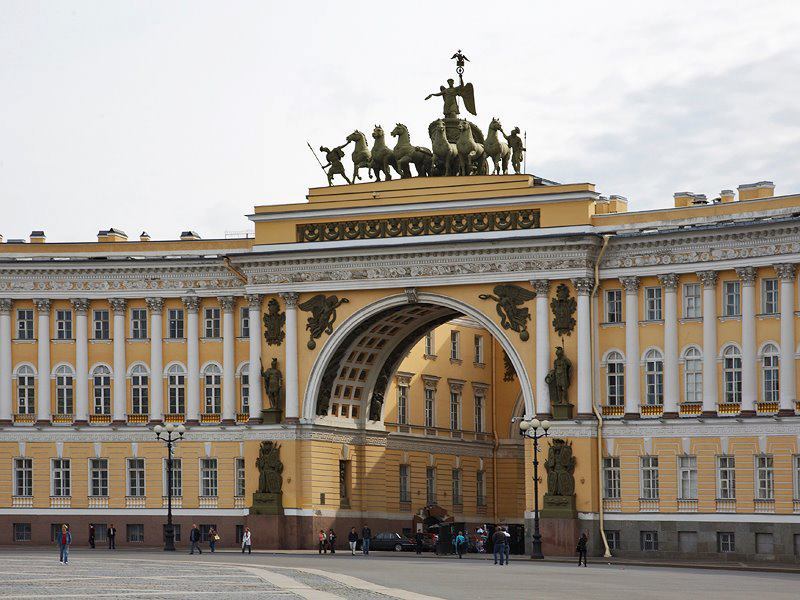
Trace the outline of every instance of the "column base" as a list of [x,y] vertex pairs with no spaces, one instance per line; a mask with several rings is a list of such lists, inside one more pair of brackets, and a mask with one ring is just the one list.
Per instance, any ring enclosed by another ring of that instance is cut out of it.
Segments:
[[777,412],[777,416],[782,417],[795,416],[795,411],[791,409],[787,409],[783,408]]
[[112,420],[110,424],[110,426],[115,427],[120,427],[126,425],[127,421],[125,420]]
[[223,419],[220,421],[220,425],[227,426],[231,426],[236,424],[236,420],[234,419]]
[[191,426],[199,426],[200,424],[199,420],[195,419],[191,419],[193,420],[188,420],[184,421],[184,425],[188,427]]
[[748,410],[744,411],[740,411],[739,415],[737,416],[742,417],[755,417],[757,414],[755,410]]
[[41,420],[37,419],[34,423],[35,426],[39,426],[39,427],[43,426],[47,426],[51,425],[51,421],[49,420]]
[[247,423],[249,425],[258,425],[262,424],[262,420],[263,419],[259,418],[250,417],[250,418]]
[[641,415],[638,413],[628,413],[626,412],[623,417],[624,420],[637,420],[641,418]]
[[679,413],[677,412],[663,412],[661,416],[662,419],[675,419],[679,417]]
[[714,418],[718,416],[718,413],[715,411],[709,411],[703,410],[700,416],[704,418]]
[[88,426],[89,424],[88,419],[86,420],[74,420],[73,422],[73,426]]

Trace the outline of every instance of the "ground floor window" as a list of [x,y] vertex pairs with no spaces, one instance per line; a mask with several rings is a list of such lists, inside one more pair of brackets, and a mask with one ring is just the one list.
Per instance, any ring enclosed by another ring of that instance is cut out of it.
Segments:
[[207,542],[211,539],[209,533],[211,529],[217,530],[216,524],[199,524],[200,536],[200,542]]
[[241,544],[243,540],[244,529],[244,525],[240,524],[236,524],[236,544]]
[[606,530],[605,535],[609,550],[620,550],[620,532],[617,530]]
[[13,528],[14,542],[26,542],[31,541],[31,523],[14,523]]
[[95,531],[95,541],[99,543],[100,542],[106,542],[108,537],[107,535],[108,529],[108,525],[104,523],[103,524],[93,523]]
[[126,529],[126,538],[128,542],[144,542],[144,524],[127,524]]
[[658,551],[658,531],[640,531],[640,545],[642,551]]
[[733,532],[717,532],[717,546],[718,552],[723,553],[735,552],[735,536]]
[[[173,524],[173,528],[174,542],[181,542],[181,526],[178,524]],[[164,524],[163,527],[164,538],[166,539],[166,524]]]

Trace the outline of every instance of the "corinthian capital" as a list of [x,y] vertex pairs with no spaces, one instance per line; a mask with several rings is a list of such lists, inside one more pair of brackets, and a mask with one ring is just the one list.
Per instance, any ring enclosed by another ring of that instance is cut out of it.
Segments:
[[248,303],[249,308],[260,309],[262,304],[263,296],[259,294],[249,294],[244,297]]
[[197,312],[199,308],[200,300],[196,295],[188,295],[181,298],[184,305],[189,312]]
[[76,313],[81,315],[86,314],[89,308],[90,302],[87,298],[75,298],[71,299],[71,303]]
[[578,278],[571,280],[578,296],[585,296],[589,295],[592,291],[594,287],[594,278],[585,277],[583,278]]
[[40,314],[49,314],[51,306],[51,300],[46,298],[34,299],[33,301],[35,306],[37,310]]
[[124,314],[126,309],[127,303],[127,299],[123,298],[110,298],[109,302],[114,314],[118,315],[120,314]]
[[149,310],[151,314],[161,314],[163,310],[164,302],[164,298],[154,297],[146,298],[146,303]]
[[218,298],[221,306],[224,312],[231,312],[234,310],[236,301],[235,297],[231,296],[223,296]]
[[625,277],[620,277],[620,281],[625,289],[627,293],[634,294],[638,292],[640,281],[638,276],[623,276]]
[[13,301],[9,298],[0,298],[0,314],[9,314],[12,309]]
[[774,267],[778,277],[783,280],[794,280],[796,275],[796,265],[791,263],[783,263],[774,265]]
[[754,285],[756,277],[756,270],[753,266],[744,267],[736,268],[735,270],[740,280],[744,286],[750,286]]
[[278,295],[284,300],[287,310],[289,308],[296,308],[299,297],[299,294],[296,292],[284,292]]
[[701,281],[705,289],[706,288],[714,288],[716,285],[718,277],[718,271],[707,270],[709,271],[701,271],[697,272],[697,276]]
[[679,276],[673,272],[669,274],[663,274],[658,276],[659,281],[666,291],[667,290],[672,291],[677,289]]
[[550,281],[546,279],[540,279],[536,280],[532,280],[531,284],[537,296],[541,295],[546,297],[548,295],[550,286]]

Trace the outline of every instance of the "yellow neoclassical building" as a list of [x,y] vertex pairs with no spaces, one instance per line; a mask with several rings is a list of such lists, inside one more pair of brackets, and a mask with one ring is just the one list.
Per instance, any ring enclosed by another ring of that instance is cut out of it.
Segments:
[[[572,552],[576,531],[589,529],[594,551],[628,555],[796,559],[800,550],[800,419],[797,415],[797,264],[800,260],[800,195],[776,196],[771,182],[743,185],[710,201],[698,194],[677,193],[672,207],[629,213],[626,198],[600,196],[591,184],[556,184],[525,175],[408,179],[311,189],[304,203],[258,206],[248,217],[255,227],[254,238],[208,240],[186,231],[176,240],[129,239],[117,229],[99,231],[97,242],[52,243],[38,230],[27,240],[6,240],[0,252],[0,544],[46,544],[56,523],[70,522],[78,544],[84,543],[91,523],[101,544],[109,524],[116,526],[118,544],[161,545],[166,491],[165,450],[151,429],[158,422],[186,423],[187,433],[175,448],[174,516],[184,535],[192,522],[219,529],[224,543],[232,543],[250,525],[256,547],[311,547],[316,530],[333,526],[342,536],[351,526],[410,533],[440,522],[473,529],[481,524],[509,524],[518,552],[530,541],[533,506],[533,447],[518,434],[520,418],[553,418],[540,460],[554,439],[564,439],[574,455],[574,512],[543,517],[545,552]],[[256,462],[264,440],[279,445],[282,505],[277,514],[256,514],[254,493],[264,491]],[[549,376],[559,345],[571,364],[567,385]],[[541,468],[543,496],[550,482]]]

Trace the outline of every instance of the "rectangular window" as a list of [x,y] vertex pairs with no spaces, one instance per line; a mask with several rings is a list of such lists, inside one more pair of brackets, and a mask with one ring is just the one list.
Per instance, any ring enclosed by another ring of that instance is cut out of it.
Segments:
[[168,309],[168,337],[171,339],[184,339],[184,309]]
[[779,313],[779,294],[778,279],[764,279],[762,282],[762,313],[771,315]]
[[235,529],[236,541],[235,539],[236,544],[241,546],[241,545],[243,541],[244,529],[244,525],[240,524],[237,524]]
[[200,488],[201,496],[212,497],[216,497],[218,493],[217,464],[217,459],[211,458],[207,458],[205,459],[201,459],[201,483]]
[[485,471],[480,470],[476,472],[477,504],[478,507],[486,506],[486,498],[485,475]]
[[[180,524],[173,524],[173,534],[175,542],[181,542],[181,528]],[[166,541],[166,523],[163,526],[163,537]],[[236,542],[240,544],[240,541]]]
[[654,456],[644,456],[640,458],[641,466],[641,498],[645,500],[659,500],[659,485],[658,462],[658,457]]
[[70,459],[52,459],[51,464],[51,495],[55,497],[67,497],[71,496]]
[[90,459],[89,468],[89,495],[92,497],[108,497],[108,459],[96,458]]
[[437,502],[436,495],[436,469],[433,467],[426,467],[426,497],[428,506]]
[[435,427],[434,407],[435,403],[435,389],[427,386],[424,391],[425,397],[425,426],[430,428]]
[[206,308],[204,312],[205,332],[204,338],[220,338],[220,308]]
[[19,309],[17,312],[17,339],[24,340],[34,340],[34,311],[31,309]]
[[35,406],[35,378],[33,369],[27,366],[19,368],[17,375],[17,408],[19,414],[33,414]]
[[640,547],[642,552],[657,551],[658,549],[658,531],[640,531]]
[[457,391],[451,391],[450,398],[450,427],[452,431],[461,430],[461,394]]
[[726,553],[735,552],[735,536],[733,532],[717,532],[717,551],[720,553]]
[[735,475],[735,458],[732,456],[717,456],[717,498],[724,500],[733,500],[736,498]]
[[756,533],[756,553],[764,555],[774,555],[774,538],[772,533]]
[[[172,458],[172,497],[182,497],[182,460],[179,458]],[[163,459],[163,485],[162,489],[165,490],[163,494],[166,498],[167,482],[168,477],[167,468],[167,459]]]
[[678,456],[679,495],[679,499],[686,500],[694,500],[698,498],[697,485],[697,461],[696,456]]
[[475,404],[475,411],[474,415],[475,431],[480,433],[484,431],[484,397],[482,393],[476,393],[474,398]]
[[14,496],[23,497],[32,497],[33,471],[33,460],[30,458],[14,458]]
[[454,505],[459,505],[463,503],[462,494],[462,486],[461,475],[462,473],[460,469],[452,469],[452,497]]
[[14,542],[27,542],[31,541],[31,523],[14,523],[13,528]]
[[141,458],[127,459],[128,486],[127,495],[133,497],[141,497],[145,496],[145,461]]
[[451,360],[460,360],[460,331],[451,331]]
[[774,500],[774,482],[773,459],[773,455],[760,455],[755,457],[756,475],[756,499],[761,500]]
[[110,314],[109,310],[102,309],[93,311],[93,339],[98,340],[110,340]]
[[399,474],[400,496],[400,502],[411,502],[410,481],[410,465],[404,464],[399,466]]
[[218,532],[216,524],[200,524],[198,527],[200,531],[200,541],[204,543],[208,542],[210,538],[210,534],[211,528]]
[[436,354],[434,338],[434,331],[432,330],[426,334],[425,339],[425,348],[424,352],[426,356],[435,356]]
[[474,362],[479,365],[484,364],[484,340],[483,336],[479,335],[474,335]]
[[147,339],[147,310],[143,308],[133,308],[131,311],[131,338],[140,340]]
[[701,287],[699,283],[689,283],[683,285],[683,310],[684,318],[691,319],[702,317],[701,294]]
[[605,530],[606,540],[608,544],[609,550],[619,550],[621,546],[620,543],[620,530]]
[[613,357],[609,357],[607,364],[607,402],[608,406],[616,406],[620,407],[624,406],[624,363],[620,354],[615,352]]
[[603,459],[603,498],[613,500],[620,499],[621,495],[621,478],[620,461],[619,457],[607,457]]
[[246,365],[242,370],[240,377],[241,405],[241,413],[249,413],[249,367]]
[[349,500],[350,496],[350,460],[339,460],[339,486],[340,506],[343,508],[349,508],[350,506]]
[[800,500],[800,455],[795,455],[792,457],[793,465],[793,489],[794,491],[793,496],[794,500]]
[[56,340],[71,340],[73,331],[72,328],[72,310],[56,310]]
[[646,314],[646,321],[661,321],[663,317],[662,314],[662,287],[646,287],[645,290]]
[[240,337],[244,338],[248,338],[250,334],[250,326],[249,307],[241,307],[240,310]]
[[244,458],[237,458],[235,461],[235,470],[236,482],[235,495],[238,497],[244,497],[246,488],[245,487],[246,480],[245,479],[245,462]]
[[126,536],[127,542],[135,543],[139,543],[144,542],[144,524],[127,524],[126,529]]
[[723,283],[723,316],[730,317],[741,316],[740,291],[740,281],[727,281]]
[[398,386],[398,392],[397,405],[398,409],[397,418],[398,423],[405,424],[408,422],[408,386]]
[[622,304],[622,289],[612,289],[606,291],[605,297],[606,301],[606,323],[623,323]]

